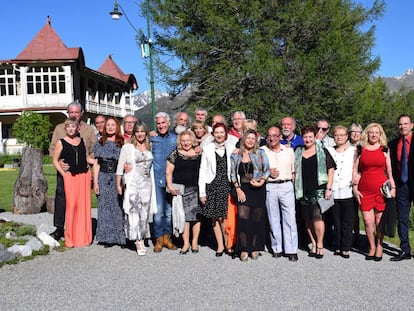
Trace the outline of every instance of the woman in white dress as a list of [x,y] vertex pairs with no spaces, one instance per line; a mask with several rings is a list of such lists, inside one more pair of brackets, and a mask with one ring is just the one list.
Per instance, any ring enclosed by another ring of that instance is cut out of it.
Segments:
[[[149,220],[152,187],[151,178],[151,170],[153,158],[150,145],[148,129],[144,122],[138,121],[134,127],[134,133],[129,143],[125,144],[122,148],[118,162],[117,173],[117,190],[119,194],[124,196],[123,201],[123,208],[125,215],[125,233],[127,238],[135,242],[138,255],[142,256],[146,254],[146,250],[143,240],[150,237]],[[126,171],[123,169],[126,167],[131,168]],[[123,183],[125,187],[123,190]]]

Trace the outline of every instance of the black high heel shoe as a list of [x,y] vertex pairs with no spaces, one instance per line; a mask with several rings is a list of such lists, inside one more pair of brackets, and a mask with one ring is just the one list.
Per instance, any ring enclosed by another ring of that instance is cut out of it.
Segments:
[[315,256],[315,258],[320,259],[322,259],[324,256],[324,254],[321,254],[320,250],[324,250],[323,246],[322,248],[317,247],[317,252]]
[[224,250],[220,252],[216,252],[215,255],[217,257],[222,257],[224,253]]
[[188,249],[184,251],[185,250],[180,250],[179,254],[182,255],[186,255],[189,251],[189,247]]
[[225,249],[225,253],[230,256],[233,258],[231,259],[235,259],[235,254],[234,250],[230,248],[231,249]]

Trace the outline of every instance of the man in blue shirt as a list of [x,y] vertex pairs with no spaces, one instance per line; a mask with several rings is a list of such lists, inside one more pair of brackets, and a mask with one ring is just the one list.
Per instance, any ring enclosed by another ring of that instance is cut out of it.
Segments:
[[166,169],[166,161],[168,156],[176,147],[176,142],[177,136],[171,131],[169,131],[170,123],[170,118],[168,114],[164,112],[159,112],[155,117],[157,135],[150,137],[152,145],[154,177],[157,207],[157,212],[153,218],[153,224],[155,243],[154,252],[158,253],[161,252],[163,247],[174,250],[178,248],[171,242],[172,226],[172,209],[166,193],[166,183],[165,179]]
[[283,137],[280,143],[289,147],[293,148],[293,150],[300,146],[304,146],[303,138],[295,133],[296,127],[296,122],[294,118],[288,116],[283,118],[282,118],[281,122],[282,134]]

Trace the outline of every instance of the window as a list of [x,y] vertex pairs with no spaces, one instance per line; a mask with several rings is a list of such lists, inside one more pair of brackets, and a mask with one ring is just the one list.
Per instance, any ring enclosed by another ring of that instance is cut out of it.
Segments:
[[14,71],[13,69],[9,68],[0,69],[0,96],[8,96],[17,95],[19,92],[18,88],[18,84],[20,80],[20,74],[18,70]]
[[64,71],[62,67],[53,66],[51,67],[33,67],[28,70],[27,79],[27,88],[28,94],[62,94],[66,92],[65,78]]

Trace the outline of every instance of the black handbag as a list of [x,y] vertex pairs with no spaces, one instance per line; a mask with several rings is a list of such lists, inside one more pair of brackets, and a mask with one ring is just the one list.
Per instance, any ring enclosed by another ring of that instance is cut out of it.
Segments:
[[379,232],[380,232],[389,237],[395,237],[396,230],[397,210],[395,198],[385,198],[386,202],[386,207],[384,211],[378,228]]

